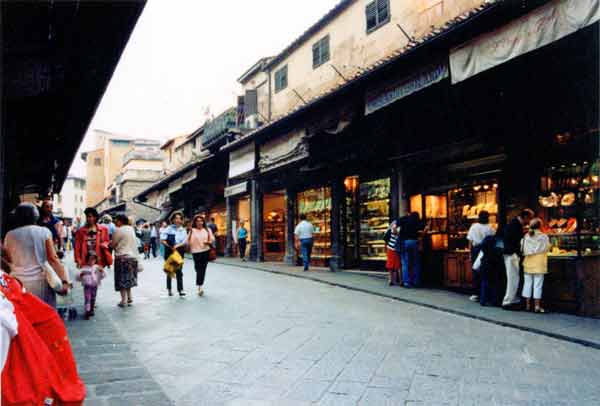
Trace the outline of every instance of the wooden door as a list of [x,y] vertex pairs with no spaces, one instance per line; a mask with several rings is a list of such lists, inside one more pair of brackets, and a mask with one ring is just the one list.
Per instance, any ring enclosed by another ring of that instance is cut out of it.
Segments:
[[462,287],[466,289],[474,289],[473,273],[471,261],[470,254],[466,254],[462,256],[462,266],[463,276]]
[[444,285],[447,287],[461,287],[461,262],[459,257],[455,254],[446,254],[445,258],[444,275]]

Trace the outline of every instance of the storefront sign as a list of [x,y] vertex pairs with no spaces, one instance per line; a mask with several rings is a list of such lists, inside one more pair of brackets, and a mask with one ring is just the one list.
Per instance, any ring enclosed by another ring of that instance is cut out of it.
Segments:
[[263,172],[300,160],[307,157],[309,153],[308,149],[308,145],[305,139],[305,130],[299,130],[277,138],[266,143],[260,147],[260,152],[259,169]]
[[249,192],[248,191],[248,182],[243,182],[238,184],[229,186],[225,188],[224,195],[226,198]]
[[549,44],[577,31],[595,22],[600,19],[600,0],[556,0],[503,27],[451,51],[450,64],[453,85],[489,69],[522,55]]
[[365,115],[368,115],[416,92],[435,84],[448,77],[448,67],[445,63],[432,66],[404,79],[399,83],[387,87],[383,90],[378,90],[367,94],[365,110]]
[[256,164],[255,149],[255,144],[251,144],[234,151],[230,152],[229,178],[233,178],[250,172],[255,169]]

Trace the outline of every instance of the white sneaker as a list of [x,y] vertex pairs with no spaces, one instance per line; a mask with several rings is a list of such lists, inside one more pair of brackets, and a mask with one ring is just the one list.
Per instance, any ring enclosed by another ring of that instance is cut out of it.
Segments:
[[198,296],[203,296],[204,294],[203,288],[200,285],[198,288]]
[[478,302],[479,300],[479,296],[477,295],[473,295],[469,297],[469,300],[473,302]]

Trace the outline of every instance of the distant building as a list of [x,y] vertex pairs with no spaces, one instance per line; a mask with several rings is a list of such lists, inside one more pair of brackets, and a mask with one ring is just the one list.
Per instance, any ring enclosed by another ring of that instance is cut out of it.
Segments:
[[156,216],[155,209],[154,211],[146,206],[135,203],[134,197],[157,181],[163,174],[163,164],[159,141],[138,139],[131,141],[129,151],[122,157],[121,169],[105,192],[104,197],[96,206],[97,210],[102,213],[113,213],[122,212],[137,218],[147,219]]
[[60,193],[53,196],[54,210],[56,214],[66,219],[72,220],[78,217],[82,219],[84,215],[83,213],[86,207],[86,179],[72,175],[68,175],[63,186]]
[[92,151],[84,152],[81,157],[86,163],[86,184],[87,206],[95,206],[107,197],[107,191],[112,183],[123,167],[123,158],[133,147],[134,140],[132,137],[114,134],[103,130],[93,130],[95,138],[95,147]]

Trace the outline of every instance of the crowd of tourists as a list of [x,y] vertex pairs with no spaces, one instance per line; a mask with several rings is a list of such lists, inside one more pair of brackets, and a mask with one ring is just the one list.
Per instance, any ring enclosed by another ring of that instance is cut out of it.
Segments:
[[[481,211],[476,222],[469,228],[467,236],[469,245],[475,291],[469,300],[485,305],[501,306],[507,310],[518,310],[523,309],[540,313],[546,313],[541,303],[543,288],[544,276],[548,271],[547,254],[551,247],[548,236],[542,232],[542,219],[536,218],[532,210],[524,209],[498,232],[489,223],[490,214],[486,211]],[[427,230],[418,213],[412,213],[391,223],[384,237],[386,243],[388,280],[389,285],[398,285],[408,288],[421,286],[421,258],[419,247],[423,232]],[[523,276],[522,291],[519,297],[518,290],[521,285],[521,269]]]

